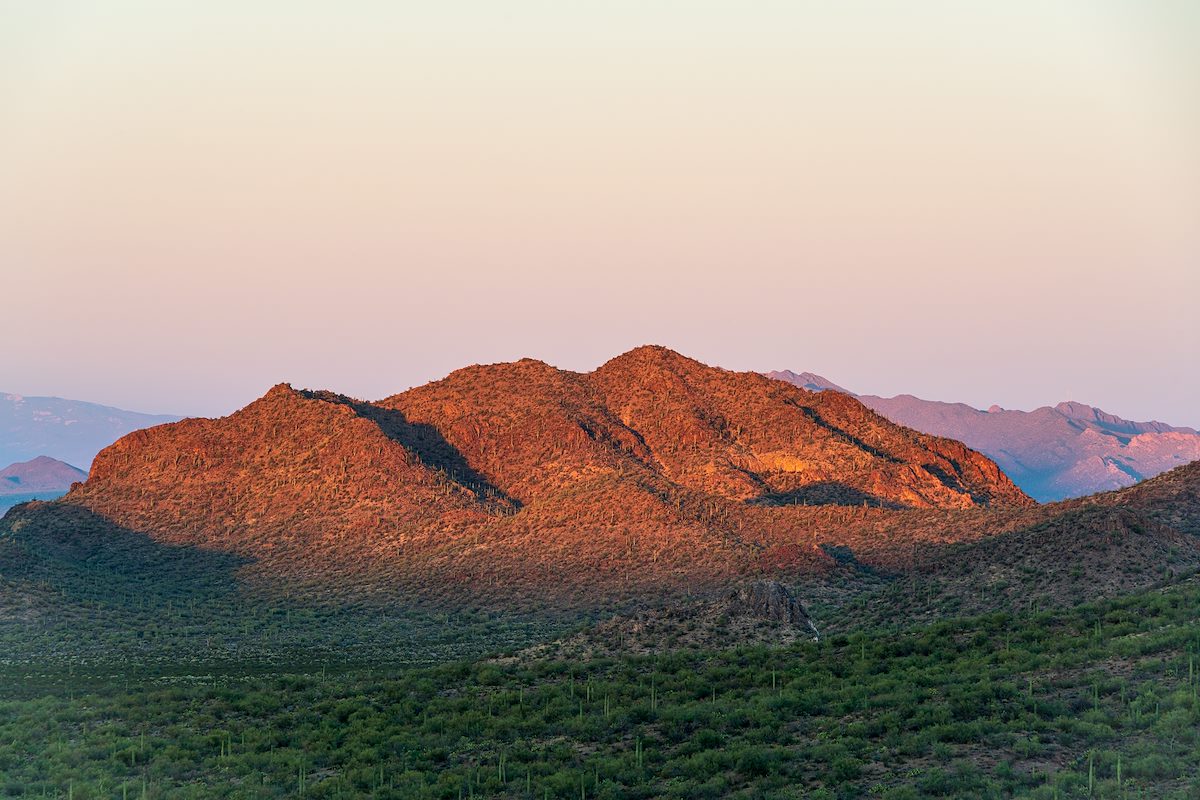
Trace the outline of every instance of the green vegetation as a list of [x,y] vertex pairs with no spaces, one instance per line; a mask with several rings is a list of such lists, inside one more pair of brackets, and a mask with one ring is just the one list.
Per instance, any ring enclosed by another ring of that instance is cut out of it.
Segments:
[[89,798],[231,797],[526,798],[882,797],[1191,798],[1200,795],[1200,585],[1191,580],[1165,589],[1067,611],[973,617],[889,634],[853,633],[779,649],[748,647],[566,662],[510,658],[415,667],[379,661],[366,668],[333,659],[321,665],[220,662],[219,669],[192,664],[189,675],[166,675],[147,660],[132,671],[109,662],[7,666],[0,701],[0,793],[10,796]]

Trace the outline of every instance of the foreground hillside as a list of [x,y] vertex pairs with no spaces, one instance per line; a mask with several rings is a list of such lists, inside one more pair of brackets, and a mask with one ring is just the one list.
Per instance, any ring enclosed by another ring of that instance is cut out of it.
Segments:
[[930,550],[913,567],[895,575],[879,591],[864,593],[839,612],[860,622],[929,619],[952,614],[1061,608],[1085,601],[1118,596],[1157,585],[1167,584],[1200,570],[1200,462],[1194,462],[1126,489],[1039,507],[1036,514],[1026,514],[1019,524],[1002,528],[990,526],[988,535]]
[[[1050,502],[1125,487],[1200,458],[1200,433],[1193,429],[1156,422],[1133,422],[1081,403],[1067,402],[1026,412],[997,408],[979,410],[965,404],[931,401],[904,394],[887,398],[870,395],[855,395],[860,401],[889,420],[927,433],[959,440],[994,459],[1022,490],[1041,502]],[[814,391],[830,390],[847,391],[816,374],[779,371],[768,376]]]
[[[0,524],[0,783],[8,795],[198,797],[792,797],[799,788],[812,797],[1193,797],[1199,789],[1200,587],[1195,580],[1200,463],[1116,493],[1054,506],[1000,510],[803,509],[828,515],[818,527],[830,541],[845,541],[851,529],[862,547],[828,546],[829,567],[818,575],[788,566],[823,635],[818,643],[768,626],[757,642],[792,642],[783,647],[749,644],[738,620],[701,617],[705,603],[676,596],[658,609],[656,627],[618,616],[580,631],[588,616],[505,614],[492,607],[446,611],[410,607],[408,598],[328,590],[317,597],[246,579],[253,558],[212,548],[162,542],[69,503],[30,504],[11,512]],[[898,518],[923,537],[917,554],[905,561],[890,542],[870,550],[868,530],[887,541]],[[728,633],[721,646],[694,646],[705,625]],[[976,526],[992,532],[971,539],[963,532]],[[489,650],[518,653],[478,660]]]
[[981,536],[968,524],[944,525],[944,512],[1019,514],[1033,505],[990,460],[956,442],[920,434],[888,422],[845,394],[806,392],[753,373],[734,373],[704,365],[662,348],[645,346],[585,374],[562,371],[535,361],[472,367],[375,404],[281,385],[229,418],[188,420],[133,433],[99,454],[88,480],[56,506],[29,510],[29,525],[55,528],[54,516],[77,507],[116,527],[167,545],[197,546],[245,558],[241,576],[298,588],[334,573],[354,578],[337,582],[423,598],[467,594],[507,601],[583,603],[672,589],[702,589],[765,570],[817,573],[839,565],[826,546],[851,547],[857,558],[881,565],[911,561],[923,544]]

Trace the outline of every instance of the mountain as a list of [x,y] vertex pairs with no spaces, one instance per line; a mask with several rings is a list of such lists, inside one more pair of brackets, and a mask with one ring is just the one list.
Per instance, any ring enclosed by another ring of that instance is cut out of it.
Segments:
[[852,393],[822,376],[810,372],[796,373],[790,370],[765,372],[768,378],[784,381],[811,391],[832,390],[848,394]]
[[[837,527],[836,544],[880,565],[910,561],[922,541],[979,535],[968,522],[948,533],[940,522],[946,510],[1022,512],[1033,503],[991,461],[961,444],[896,426],[845,394],[807,392],[757,374],[728,372],[658,347],[642,347],[611,360],[592,373],[567,372],[533,360],[472,367],[376,403],[282,385],[228,418],[185,420],[131,433],[97,455],[89,479],[60,502],[161,543],[217,549],[251,559],[242,576],[297,589],[335,572],[358,575],[353,583],[426,596],[467,592],[525,602],[547,593],[568,601],[723,583],[733,576],[772,570],[822,571],[838,567],[838,559],[823,547]],[[27,512],[54,516],[54,506]]]
[[[921,602],[934,602],[938,585],[948,604],[1005,603],[1045,594],[1041,585],[1070,586],[1072,598],[1137,587],[1159,579],[1159,566],[1185,571],[1195,562],[1198,470],[1186,467],[1121,491],[1038,507],[989,459],[959,442],[896,425],[844,392],[808,391],[768,377],[713,368],[661,347],[647,346],[616,357],[589,374],[564,371],[534,359],[462,368],[441,380],[374,402],[282,384],[227,418],[184,420],[130,433],[97,455],[89,478],[55,503],[31,503],[9,512],[3,524],[26,542],[16,563],[56,551],[43,545],[51,539],[74,551],[128,540],[182,554],[201,550],[237,559],[236,582],[247,592],[335,599],[382,597],[414,603],[479,603],[491,608],[594,608],[635,599],[720,591],[743,579],[764,577],[823,584],[843,600],[882,584],[902,588],[910,578]],[[1119,431],[1124,421],[1093,413],[1094,424]],[[979,601],[977,585],[1012,586]],[[1179,431],[1150,430],[1125,436],[1172,435]]]
[[13,506],[36,499],[45,500],[53,499],[65,494],[73,483],[86,479],[86,473],[66,463],[44,456],[40,456],[29,461],[12,464],[0,471],[0,517]]
[[704,365],[661,347],[643,347],[611,360],[589,375],[565,372],[535,361],[467,368],[439,381],[381,401],[380,406],[400,411],[413,421],[432,426],[501,490],[524,503],[562,484],[578,487],[580,475],[601,470],[635,476],[666,491],[684,491],[743,503],[822,502],[821,497],[841,492],[855,502],[910,507],[958,507],[1028,501],[990,462],[953,441],[918,435],[887,422],[849,397],[778,390],[780,385],[752,373],[734,373]]
[[[984,412],[964,404],[931,401],[904,394],[889,398],[856,394],[859,400],[891,421],[931,434],[956,439],[992,458],[1027,494],[1044,503],[1124,487],[1200,458],[1200,433],[1193,429],[1156,422],[1132,422],[1079,402],[1066,402],[1030,411],[1007,410],[994,406]],[[815,391],[838,388],[832,382],[810,373],[772,372],[767,375]]]
[[0,464],[22,461],[44,455],[88,469],[97,452],[131,431],[178,420],[177,416],[143,414],[91,403],[52,397],[36,397],[13,394],[0,394]]
[[85,480],[87,473],[71,465],[46,456],[40,456],[29,461],[12,464],[0,470],[0,495],[25,494],[44,492],[51,493],[65,493],[73,483]]
[[[1085,784],[1112,798],[1130,788],[1154,797],[1194,796],[1187,737],[1195,725],[1194,623],[1200,608],[1200,461],[1124,489],[1051,504],[1033,504],[990,460],[959,443],[900,427],[839,391],[812,392],[764,376],[714,369],[661,348],[639,348],[583,375],[531,360],[464,368],[441,380],[374,403],[282,384],[227,418],[184,420],[131,433],[97,455],[89,479],[58,501],[21,503],[0,519],[0,666],[11,676],[4,742],[10,785],[63,796],[101,786],[170,797],[205,782],[205,796],[244,796],[249,785],[275,796],[568,796],[754,796],[788,788],[893,797],[1080,796]],[[69,725],[70,747],[45,719],[47,707]]]

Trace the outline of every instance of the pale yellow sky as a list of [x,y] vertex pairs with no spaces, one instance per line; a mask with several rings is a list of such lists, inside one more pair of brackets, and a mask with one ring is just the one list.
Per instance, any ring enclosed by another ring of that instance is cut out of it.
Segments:
[[279,380],[377,398],[469,363],[533,356],[580,370],[637,344],[654,341],[728,368],[816,370],[858,391],[1027,407],[1076,398],[1124,415],[1200,425],[1199,323],[1194,309],[1200,275],[1200,3],[1160,0],[1011,2],[365,3],[328,3],[0,2],[0,291],[10,340],[0,361],[0,391],[64,395],[148,410],[214,414],[236,408]]

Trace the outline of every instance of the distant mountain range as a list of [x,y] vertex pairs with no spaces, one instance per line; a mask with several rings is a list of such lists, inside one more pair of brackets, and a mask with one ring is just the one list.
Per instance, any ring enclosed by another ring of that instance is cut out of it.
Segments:
[[0,394],[0,465],[47,456],[87,470],[98,452],[121,437],[135,430],[178,420],[177,416],[144,414],[82,401],[58,398]]
[[[1043,503],[1125,487],[1200,458],[1200,434],[1195,429],[1156,422],[1132,422],[1082,403],[1065,402],[1031,411],[1007,410],[994,406],[985,411],[964,404],[931,401],[904,394],[889,398],[854,394],[862,402],[891,421],[931,434],[956,439],[989,456],[1028,494]],[[853,394],[818,374],[777,370],[766,375],[812,391],[833,390]]]

